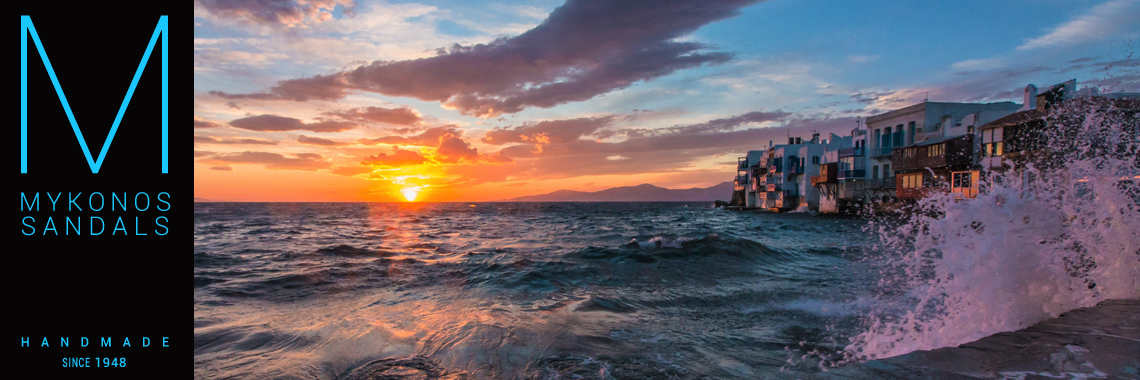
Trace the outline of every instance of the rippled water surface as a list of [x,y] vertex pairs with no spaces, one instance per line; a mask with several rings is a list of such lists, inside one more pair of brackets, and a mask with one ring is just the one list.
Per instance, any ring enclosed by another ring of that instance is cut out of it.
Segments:
[[811,358],[841,349],[854,332],[858,306],[875,280],[858,258],[870,242],[861,219],[800,214],[760,214],[725,211],[694,203],[448,203],[430,204],[354,203],[196,203],[195,208],[195,375],[200,378],[742,378],[801,377],[819,372]]

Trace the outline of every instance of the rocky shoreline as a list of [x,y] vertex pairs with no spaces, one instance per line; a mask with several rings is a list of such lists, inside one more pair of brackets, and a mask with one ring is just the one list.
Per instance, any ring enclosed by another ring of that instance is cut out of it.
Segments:
[[999,333],[955,347],[915,352],[837,369],[828,374],[837,378],[876,379],[908,379],[919,378],[952,379],[1002,378],[1009,379],[1044,379],[1053,378],[1076,379],[1140,379],[1140,299],[1106,300],[1093,307],[1077,309],[1018,331]]

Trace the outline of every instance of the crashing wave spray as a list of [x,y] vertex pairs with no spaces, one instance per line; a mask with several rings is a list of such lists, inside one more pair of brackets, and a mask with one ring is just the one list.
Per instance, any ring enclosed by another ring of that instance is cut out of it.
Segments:
[[846,361],[861,361],[962,344],[999,332],[1017,330],[1076,308],[1092,306],[1105,299],[1140,298],[1140,173],[1137,102],[1092,98],[1079,98],[1054,106],[1042,119],[1047,127],[1036,139],[1048,147],[1027,159],[1017,170],[985,173],[989,184],[976,199],[957,201],[952,194],[940,194],[921,199],[903,219],[876,218],[869,228],[881,238],[876,259],[881,268],[878,302],[866,319],[866,328],[845,348]]

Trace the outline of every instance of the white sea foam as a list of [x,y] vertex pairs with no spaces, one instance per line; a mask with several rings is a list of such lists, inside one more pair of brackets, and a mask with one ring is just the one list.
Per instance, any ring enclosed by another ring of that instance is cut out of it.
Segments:
[[[682,248],[683,243],[699,240],[701,239],[682,237],[655,236],[646,241],[639,241],[634,237],[629,243],[635,243],[640,247],[645,249],[662,248]],[[711,234],[702,239],[715,239],[717,238],[717,234]]]
[[869,228],[881,237],[879,263],[882,267],[879,300],[866,319],[868,325],[846,349],[847,360],[867,360],[962,344],[999,332],[1021,329],[1076,308],[1092,306],[1105,299],[1140,298],[1140,208],[1137,204],[1140,164],[1137,160],[1136,118],[1132,114],[1112,120],[1106,108],[1085,104],[1084,117],[1062,137],[1059,132],[1050,142],[1067,152],[1052,163],[1064,163],[1044,171],[1031,166],[1019,176],[989,173],[993,183],[974,200],[955,201],[949,194],[920,200],[915,211],[901,222],[884,219],[874,221]]

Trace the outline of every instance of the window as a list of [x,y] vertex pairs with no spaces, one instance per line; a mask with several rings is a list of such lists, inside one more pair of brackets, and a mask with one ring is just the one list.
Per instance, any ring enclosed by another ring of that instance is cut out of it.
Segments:
[[953,181],[952,186],[956,188],[967,188],[971,187],[971,172],[961,172],[959,173],[953,173],[952,181]]
[[873,168],[872,175],[872,179],[878,179],[879,170],[879,166],[874,166]]
[[892,174],[890,170],[890,166],[891,165],[887,164],[883,166],[883,177],[885,178],[889,178],[893,175]]
[[917,173],[915,174],[904,174],[899,176],[901,180],[903,188],[922,188],[922,181],[923,173]]
[[818,156],[812,156],[812,164],[820,164],[820,157]]
[[928,157],[935,157],[944,155],[945,144],[935,144],[937,145],[932,145],[928,148],[929,152]]
[[892,128],[888,127],[883,130],[883,133],[881,145],[883,147],[888,147],[892,145],[891,143],[892,135]]
[[916,132],[916,121],[912,121],[908,123],[908,127],[907,132],[908,144],[914,144],[914,136]]
[[994,156],[999,156],[1003,155],[1003,142],[997,142],[996,144],[995,142],[995,147]]
[[983,157],[987,157],[991,156],[992,148],[993,143],[987,143],[982,145],[981,156]]

